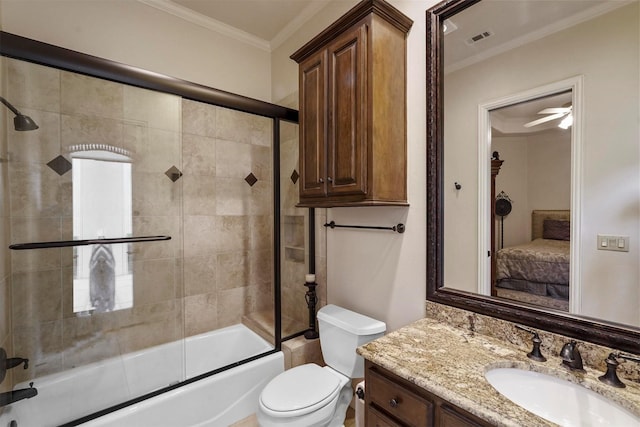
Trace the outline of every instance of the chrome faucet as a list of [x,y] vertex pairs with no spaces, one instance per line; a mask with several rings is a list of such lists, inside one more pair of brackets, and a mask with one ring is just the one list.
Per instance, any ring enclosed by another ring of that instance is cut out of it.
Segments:
[[568,368],[573,371],[580,371],[584,372],[583,363],[581,355],[577,347],[577,342],[573,340],[569,342],[564,344],[560,352],[560,357],[563,359],[562,364]]

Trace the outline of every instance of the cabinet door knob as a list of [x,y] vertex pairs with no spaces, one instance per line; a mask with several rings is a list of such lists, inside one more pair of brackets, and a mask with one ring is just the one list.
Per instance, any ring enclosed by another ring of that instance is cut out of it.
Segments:
[[327,181],[331,183],[332,182],[333,182],[332,178],[330,176],[329,178],[328,176]]
[[319,183],[324,183],[324,182],[323,178],[319,178]]
[[393,398],[389,401],[389,405],[393,408],[394,408],[398,407],[399,403],[399,401],[395,398]]

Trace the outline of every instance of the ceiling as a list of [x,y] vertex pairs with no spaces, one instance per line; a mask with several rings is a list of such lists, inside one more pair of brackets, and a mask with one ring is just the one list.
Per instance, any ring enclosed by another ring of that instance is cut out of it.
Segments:
[[304,24],[311,17],[332,0],[137,0],[143,3],[192,22],[244,41],[266,50],[272,50]]
[[[558,1],[524,0],[491,0],[478,3],[456,14],[444,23],[449,24],[449,30],[445,33],[444,44],[445,48],[444,61],[445,73],[452,72],[506,51],[541,38],[558,31],[588,20],[630,3],[624,0],[580,0]],[[482,34],[488,37],[475,37]]]

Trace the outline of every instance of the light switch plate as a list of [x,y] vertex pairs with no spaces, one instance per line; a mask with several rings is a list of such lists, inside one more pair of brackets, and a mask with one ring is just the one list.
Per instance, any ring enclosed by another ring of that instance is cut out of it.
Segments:
[[629,252],[629,236],[623,236],[609,235],[597,234],[597,249],[602,250],[616,251]]

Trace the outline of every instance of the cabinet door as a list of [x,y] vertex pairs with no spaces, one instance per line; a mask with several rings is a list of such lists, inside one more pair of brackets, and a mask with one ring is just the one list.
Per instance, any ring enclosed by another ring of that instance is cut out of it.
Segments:
[[326,120],[326,69],[327,65],[325,49],[308,58],[299,65],[300,115],[300,149],[299,156],[300,178],[300,197],[321,197],[326,195],[326,146],[325,142]]
[[365,131],[367,114],[366,92],[367,66],[367,24],[362,24],[348,30],[328,45],[328,71],[329,75],[328,108],[328,132],[327,139],[328,149],[327,194],[332,195],[367,195],[367,136]]

